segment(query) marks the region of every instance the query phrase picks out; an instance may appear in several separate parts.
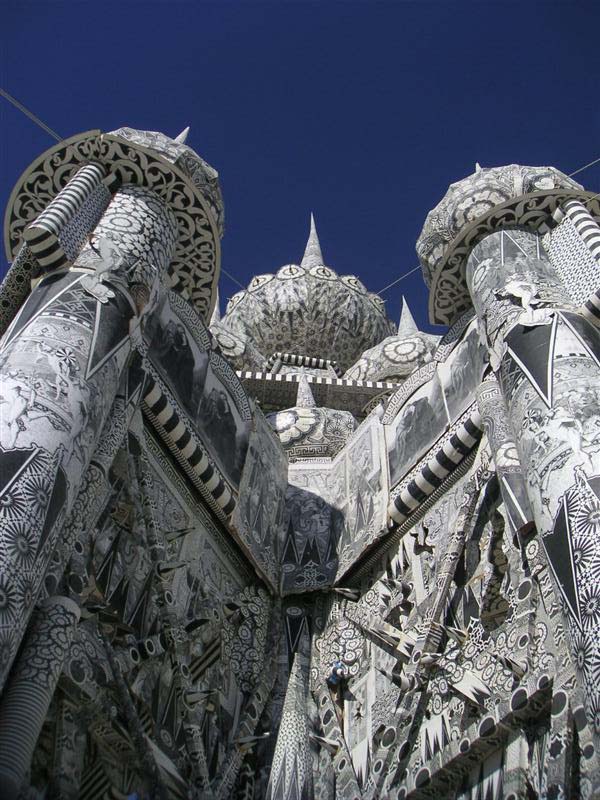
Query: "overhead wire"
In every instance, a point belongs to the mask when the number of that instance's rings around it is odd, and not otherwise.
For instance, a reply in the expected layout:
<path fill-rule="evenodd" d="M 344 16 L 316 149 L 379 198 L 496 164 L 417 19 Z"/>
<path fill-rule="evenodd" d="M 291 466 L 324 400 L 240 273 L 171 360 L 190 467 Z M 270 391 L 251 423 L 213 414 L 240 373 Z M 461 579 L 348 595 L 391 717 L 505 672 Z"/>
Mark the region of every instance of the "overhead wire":
<path fill-rule="evenodd" d="M 385 291 L 398 283 L 421 268 L 419 264 L 417 266 L 405 273 L 382 289 L 375 293 L 380 296 Z"/>
<path fill-rule="evenodd" d="M 4 89 L 0 87 L 0 96 L 3 97 L 33 122 L 57 141 L 62 141 L 63 137 L 47 125 L 38 117 Z M 421 266 L 416 266 L 377 292 L 375 294 L 380 295 L 398 283 L 418 270 Z M 600 163 L 600 157 L 599 157 L 590 162 L 569 173 L 567 177 L 572 177 L 597 164 Z M 246 288 L 243 284 L 221 266 L 221 271 L 231 280 L 243 290 Z M 600 196 L 600 192 L 585 200 L 585 205 Z"/>
<path fill-rule="evenodd" d="M 2 88 L 0 86 L 0 95 L 4 97 L 9 102 L 43 130 L 51 136 L 57 141 L 62 141 L 63 137 L 61 136 L 47 125 L 15 98 Z"/>

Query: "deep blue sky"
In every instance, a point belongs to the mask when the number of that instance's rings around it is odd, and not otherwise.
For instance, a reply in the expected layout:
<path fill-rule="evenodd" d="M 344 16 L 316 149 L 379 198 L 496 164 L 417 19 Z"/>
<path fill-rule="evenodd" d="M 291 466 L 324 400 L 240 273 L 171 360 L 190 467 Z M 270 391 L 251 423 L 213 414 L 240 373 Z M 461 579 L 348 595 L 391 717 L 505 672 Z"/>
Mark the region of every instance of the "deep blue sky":
<path fill-rule="evenodd" d="M 600 3 L 581 0 L 501 2 L 329 2 L 139 1 L 112 2 L 3 0 L 0 40 L 0 84 L 62 136 L 93 128 L 109 131 L 123 125 L 175 134 L 188 124 L 192 128 L 188 143 L 219 170 L 227 211 L 222 265 L 245 285 L 254 274 L 271 271 L 302 256 L 310 212 L 314 210 L 326 263 L 340 273 L 355 273 L 375 292 L 417 264 L 413 247 L 426 215 L 451 183 L 473 171 L 475 160 L 488 167 L 505 163 L 552 164 L 568 173 L 600 155 Z M 21 171 L 53 142 L 50 137 L 0 97 L 2 209 Z M 407 294 L 418 322 L 426 327 L 426 291 L 419 272 L 384 294 L 390 315 L 397 320 L 401 291 Z M 600 163 L 577 178 L 589 188 L 600 192 Z M 222 276 L 222 304 L 238 288 Z"/>

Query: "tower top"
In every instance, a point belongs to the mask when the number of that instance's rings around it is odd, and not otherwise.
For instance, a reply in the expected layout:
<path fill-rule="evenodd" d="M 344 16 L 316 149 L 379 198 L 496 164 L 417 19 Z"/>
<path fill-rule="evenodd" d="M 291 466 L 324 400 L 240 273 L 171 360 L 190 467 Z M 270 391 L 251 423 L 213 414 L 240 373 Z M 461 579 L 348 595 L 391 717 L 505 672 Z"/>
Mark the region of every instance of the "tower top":
<path fill-rule="evenodd" d="M 310 269 L 317 266 L 322 266 L 324 263 L 315 223 L 314 216 L 311 211 L 310 224 L 310 230 L 303 258 L 302 257 L 301 266 L 307 269 Z"/>
<path fill-rule="evenodd" d="M 179 144 L 185 144 L 190 130 L 190 126 L 188 126 L 182 130 L 175 138 L 174 141 Z"/>
<path fill-rule="evenodd" d="M 398 336 L 405 337 L 411 336 L 419 332 L 418 327 L 411 312 L 405 297 L 402 295 L 402 305 L 401 314 L 398 326 Z"/>
<path fill-rule="evenodd" d="M 313 408 L 317 406 L 313 396 L 308 380 L 307 375 L 304 373 L 300 375 L 298 383 L 296 406 L 300 408 Z"/>

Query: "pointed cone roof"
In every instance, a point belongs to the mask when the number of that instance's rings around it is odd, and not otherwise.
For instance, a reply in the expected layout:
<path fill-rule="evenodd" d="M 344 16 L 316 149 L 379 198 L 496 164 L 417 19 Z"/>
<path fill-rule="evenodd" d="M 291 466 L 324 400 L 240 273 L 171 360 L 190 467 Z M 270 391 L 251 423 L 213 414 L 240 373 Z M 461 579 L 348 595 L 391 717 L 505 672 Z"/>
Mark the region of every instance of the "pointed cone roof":
<path fill-rule="evenodd" d="M 179 144 L 185 144 L 190 130 L 189 126 L 186 127 L 186 128 L 179 133 L 177 137 L 175 137 L 174 141 Z"/>
<path fill-rule="evenodd" d="M 398 326 L 398 335 L 400 336 L 407 337 L 412 336 L 419 332 L 418 328 L 404 296 L 402 298 L 402 306 L 401 315 Z"/>
<path fill-rule="evenodd" d="M 296 407 L 303 408 L 312 408 L 317 406 L 313 396 L 306 374 L 301 374 L 298 384 Z"/>
<path fill-rule="evenodd" d="M 317 233 L 313 214 L 311 213 L 310 231 L 308 240 L 306 246 L 304 255 L 301 262 L 301 266 L 307 269 L 323 265 L 323 258 Z"/>

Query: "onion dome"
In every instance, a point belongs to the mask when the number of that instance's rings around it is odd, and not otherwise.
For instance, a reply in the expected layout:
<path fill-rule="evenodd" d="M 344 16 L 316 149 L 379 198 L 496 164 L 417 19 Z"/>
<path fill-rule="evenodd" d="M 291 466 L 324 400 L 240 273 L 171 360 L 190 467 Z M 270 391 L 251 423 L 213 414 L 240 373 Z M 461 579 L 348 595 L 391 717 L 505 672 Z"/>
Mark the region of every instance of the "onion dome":
<path fill-rule="evenodd" d="M 364 352 L 361 357 L 344 375 L 345 379 L 356 380 L 387 381 L 402 382 L 422 365 L 432 359 L 432 353 L 437 344 L 439 337 L 419 331 L 407 303 L 403 297 L 402 311 L 397 334 L 388 337 L 374 347 Z"/>
<path fill-rule="evenodd" d="M 339 276 L 324 263 L 313 217 L 304 256 L 300 265 L 290 264 L 283 267 L 275 274 L 266 274 L 255 277 L 247 289 L 233 296 L 228 305 L 222 323 L 235 333 L 249 337 L 267 358 L 275 352 L 285 352 L 317 357 L 336 361 L 342 369 L 347 369 L 366 348 L 372 347 L 391 333 L 394 326 L 387 317 L 384 304 L 380 297 L 367 291 L 363 284 L 354 276 Z"/>
<path fill-rule="evenodd" d="M 494 168 L 477 168 L 475 173 L 450 186 L 442 201 L 428 214 L 416 248 L 422 267 L 425 282 L 430 289 L 430 318 L 432 322 L 449 325 L 471 304 L 465 279 L 465 267 L 469 252 L 476 243 L 487 234 L 500 228 L 523 227 L 538 231 L 549 220 L 559 203 L 570 197 L 590 197 L 579 184 L 553 167 L 518 166 L 514 165 Z"/>
<path fill-rule="evenodd" d="M 357 426 L 357 421 L 350 412 L 329 408 L 317 407 L 311 391 L 307 375 L 301 372 L 299 376 L 296 406 L 285 410 L 267 415 L 267 419 L 279 438 L 290 460 L 317 457 L 333 457 L 342 449 Z"/>

